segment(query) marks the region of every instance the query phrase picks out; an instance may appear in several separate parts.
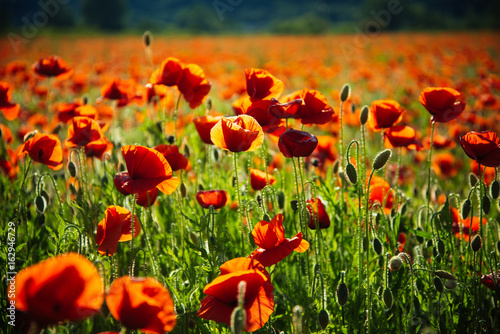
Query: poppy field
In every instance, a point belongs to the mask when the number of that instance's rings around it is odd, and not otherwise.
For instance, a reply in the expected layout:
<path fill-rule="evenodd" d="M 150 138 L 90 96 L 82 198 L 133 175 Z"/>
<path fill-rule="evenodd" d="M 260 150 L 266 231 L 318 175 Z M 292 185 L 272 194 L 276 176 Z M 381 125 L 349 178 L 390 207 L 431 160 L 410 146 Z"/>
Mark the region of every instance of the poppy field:
<path fill-rule="evenodd" d="M 152 36 L 148 31 L 142 36 L 41 36 L 15 48 L 6 40 L 0 40 L 0 173 L 2 293 L 2 329 L 16 333 L 495 333 L 500 327 L 500 136 L 500 49 L 498 33 L 401 33 L 373 35 L 190 37 Z"/>

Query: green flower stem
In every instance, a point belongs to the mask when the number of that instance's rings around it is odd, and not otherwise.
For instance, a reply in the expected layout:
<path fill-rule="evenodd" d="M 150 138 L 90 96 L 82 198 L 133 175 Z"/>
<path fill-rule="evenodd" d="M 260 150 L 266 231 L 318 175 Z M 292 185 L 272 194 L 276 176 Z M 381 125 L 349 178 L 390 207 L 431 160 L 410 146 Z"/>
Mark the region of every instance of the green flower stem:
<path fill-rule="evenodd" d="M 176 144 L 177 140 L 177 116 L 180 102 L 182 95 L 180 92 L 178 98 L 176 102 L 173 116 L 174 128 L 174 141 Z"/>
<path fill-rule="evenodd" d="M 244 230 L 245 228 L 243 220 L 243 214 L 242 210 L 244 209 L 243 204 L 241 200 L 240 188 L 239 184 L 238 171 L 238 153 L 236 152 L 232 152 L 233 158 L 233 166 L 235 182 L 236 192 L 238 204 L 238 219 L 240 223 L 241 231 L 241 236 L 242 254 L 246 253 L 245 252 L 245 235 L 244 237 L 245 232 Z"/>
<path fill-rule="evenodd" d="M 428 176 L 427 197 L 427 217 L 426 221 L 428 225 L 431 215 L 430 207 L 431 187 L 431 174 L 432 167 L 431 162 L 432 164 L 433 143 L 434 132 L 435 126 L 435 122 L 433 121 L 432 120 L 431 125 L 431 126 L 430 149 L 428 159 Z"/>
<path fill-rule="evenodd" d="M 371 322 L 372 310 L 371 312 L 372 304 L 372 299 L 370 279 L 370 274 L 369 267 L 370 259 L 369 248 L 366 244 L 365 254 L 366 270 L 367 298 L 367 333 L 371 333 Z M 371 180 L 375 171 L 376 170 L 372 169 L 370 175 L 367 186 L 366 195 L 365 193 L 366 198 L 365 217 L 364 223 L 365 229 L 365 237 L 368 244 L 369 236 L 369 202 L 370 186 Z"/>
<path fill-rule="evenodd" d="M 137 194 L 133 194 L 132 200 L 131 225 L 131 230 L 130 251 L 130 259 L 129 276 L 133 277 L 134 273 L 133 271 L 134 263 L 134 244 L 133 246 L 134 240 L 134 224 L 135 218 L 134 220 L 135 212 L 135 208 L 136 204 Z"/>
<path fill-rule="evenodd" d="M 149 236 L 146 223 L 143 223 L 140 219 L 139 221 L 140 225 L 146 240 L 146 244 L 148 249 L 151 261 L 151 263 L 153 271 L 154 278 L 158 280 L 158 273 L 156 263 L 156 261 Z M 147 208 L 149 212 L 149 216 L 151 216 L 151 207 Z"/>

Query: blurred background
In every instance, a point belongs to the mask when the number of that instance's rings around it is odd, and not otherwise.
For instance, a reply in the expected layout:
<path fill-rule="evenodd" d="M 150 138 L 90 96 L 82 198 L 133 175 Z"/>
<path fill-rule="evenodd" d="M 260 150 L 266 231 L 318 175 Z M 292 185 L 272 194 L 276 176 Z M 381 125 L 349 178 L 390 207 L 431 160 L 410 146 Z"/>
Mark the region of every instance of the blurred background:
<path fill-rule="evenodd" d="M 307 34 L 342 33 L 355 33 L 359 30 L 375 31 L 450 30 L 500 30 L 500 0 L 490 0 L 477 2 L 462 0 L 353 0 L 348 2 L 343 0 L 318 0 L 314 1 L 284 0 L 185 0 L 181 1 L 169 0 L 0 0 L 0 30 L 4 32 L 17 31 L 24 28 L 28 32 L 30 25 L 47 31 L 84 32 L 142 33 L 147 29 L 154 33 L 177 34 L 227 34 L 244 33 Z"/>

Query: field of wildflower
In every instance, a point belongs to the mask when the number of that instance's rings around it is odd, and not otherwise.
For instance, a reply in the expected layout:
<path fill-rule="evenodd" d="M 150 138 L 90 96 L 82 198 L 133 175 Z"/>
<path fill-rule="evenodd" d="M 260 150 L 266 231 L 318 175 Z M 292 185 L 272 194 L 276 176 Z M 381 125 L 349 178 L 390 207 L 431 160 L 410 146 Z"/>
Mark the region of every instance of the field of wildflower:
<path fill-rule="evenodd" d="M 500 163 L 500 35 L 496 33 L 386 33 L 363 40 L 354 35 L 302 36 L 179 37 L 153 36 L 147 32 L 142 36 L 42 36 L 14 51 L 8 40 L 0 40 L 0 235 L 2 331 L 18 333 L 493 333 L 500 328 L 500 184 L 498 174 Z"/>

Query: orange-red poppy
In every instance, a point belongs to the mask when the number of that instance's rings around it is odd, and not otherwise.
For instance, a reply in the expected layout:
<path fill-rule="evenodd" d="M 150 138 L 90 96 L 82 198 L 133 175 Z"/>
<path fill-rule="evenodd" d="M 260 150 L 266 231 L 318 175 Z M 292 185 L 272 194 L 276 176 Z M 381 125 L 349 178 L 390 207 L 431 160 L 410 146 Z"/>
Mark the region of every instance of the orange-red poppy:
<path fill-rule="evenodd" d="M 468 242 L 470 238 L 475 236 L 479 231 L 479 217 L 475 216 L 473 218 L 469 217 L 463 220 L 459 220 L 457 224 L 454 220 L 452 227 L 452 231 L 458 239 L 463 239 Z M 483 225 L 487 224 L 487 219 L 483 217 L 482 222 Z M 472 220 L 472 225 L 471 223 Z"/>
<path fill-rule="evenodd" d="M 205 77 L 205 75 L 201 67 L 195 64 L 187 64 L 184 68 L 181 76 L 177 85 L 179 90 L 182 94 L 185 100 L 188 102 L 191 109 L 197 108 L 203 101 L 208 94 L 211 88 L 211 85 Z"/>
<path fill-rule="evenodd" d="M 393 100 L 377 100 L 373 101 L 370 107 L 370 116 L 368 122 L 369 127 L 374 131 L 380 131 L 385 128 L 388 128 L 398 123 L 402 120 L 405 109 L 401 107 L 399 103 Z"/>
<path fill-rule="evenodd" d="M 10 121 L 14 120 L 18 117 L 20 108 L 18 104 L 11 102 L 11 85 L 6 82 L 0 81 L 0 109 L 6 119 Z"/>
<path fill-rule="evenodd" d="M 96 237 L 96 243 L 99 245 L 98 250 L 99 253 L 105 255 L 113 255 L 116 251 L 118 243 L 132 240 L 131 229 L 131 212 L 125 208 L 113 205 L 107 208 L 105 212 L 105 218 L 98 223 Z M 134 238 L 138 236 L 141 230 L 140 223 L 136 215 L 134 218 Z"/>
<path fill-rule="evenodd" d="M 228 196 L 226 191 L 222 190 L 203 190 L 196 193 L 196 198 L 201 207 L 207 209 L 212 205 L 214 209 L 218 209 L 223 207 L 227 204 L 228 200 Z"/>
<path fill-rule="evenodd" d="M 250 170 L 250 181 L 251 187 L 255 190 L 262 190 L 267 184 L 268 186 L 268 179 L 269 181 L 269 185 L 275 184 L 276 180 L 271 174 L 262 171 L 252 168 Z"/>
<path fill-rule="evenodd" d="M 319 91 L 306 88 L 293 93 L 286 97 L 286 102 L 299 99 L 304 102 L 299 106 L 298 117 L 301 121 L 302 124 L 310 125 L 311 124 L 325 124 L 331 121 L 334 114 L 334 109 L 329 105 L 325 96 Z"/>
<path fill-rule="evenodd" d="M 22 147 L 19 154 L 20 156 L 28 154 L 32 160 L 46 165 L 53 170 L 58 170 L 62 168 L 63 162 L 62 164 L 63 157 L 61 144 L 59 139 L 56 135 L 50 134 L 35 133 L 35 135 L 26 141 Z"/>
<path fill-rule="evenodd" d="M 307 132 L 303 131 L 295 130 L 291 128 L 282 134 L 279 138 L 278 146 L 281 152 L 284 156 L 288 158 L 299 157 L 306 157 L 312 154 L 312 153 L 316 148 L 318 143 L 318 139 L 313 135 Z"/>
<path fill-rule="evenodd" d="M 416 138 L 416 131 L 410 126 L 399 125 L 388 127 L 384 133 L 385 144 L 389 148 L 400 147 L 404 147 L 410 150 L 421 150 L 423 147 L 422 143 Z"/>
<path fill-rule="evenodd" d="M 57 104 L 56 107 L 57 117 L 60 122 L 66 123 L 74 117 L 76 116 L 80 116 L 82 115 L 77 115 L 75 110 L 82 105 L 82 103 L 78 101 L 74 101 L 76 102 L 65 102 Z"/>
<path fill-rule="evenodd" d="M 4 141 L 5 143 L 10 144 L 13 142 L 13 136 L 11 131 L 9 127 L 5 126 L 4 124 L 0 124 L 0 139 Z"/>
<path fill-rule="evenodd" d="M 253 100 L 246 96 L 243 96 L 236 100 L 232 105 L 234 110 L 237 115 L 246 115 L 251 116 L 256 119 L 256 120 L 262 128 L 264 132 L 269 133 L 276 131 L 280 127 L 282 127 L 284 132 L 284 124 L 281 119 L 275 117 L 268 112 L 271 105 L 271 100 Z"/>
<path fill-rule="evenodd" d="M 238 291 L 240 282 L 245 282 L 245 293 L 243 303 L 243 307 L 246 314 L 246 321 L 244 327 L 244 331 L 249 332 L 255 331 L 262 327 L 268 320 L 274 309 L 274 300 L 273 287 L 270 276 L 262 264 L 256 260 L 248 258 L 235 258 L 224 263 L 220 268 L 221 272 L 220 276 L 216 278 L 204 288 L 204 292 L 207 296 L 201 301 L 201 306 L 197 313 L 198 316 L 204 319 L 225 323 L 230 327 L 231 321 L 231 314 L 238 304 Z"/>
<path fill-rule="evenodd" d="M 264 138 L 264 134 L 262 128 L 257 121 L 253 117 L 246 115 L 239 115 L 241 116 L 227 117 L 223 117 L 211 130 L 211 138 L 213 143 L 218 147 L 232 152 L 253 151 L 257 150 L 262 145 Z"/>
<path fill-rule="evenodd" d="M 109 142 L 102 132 L 100 125 L 94 120 L 88 117 L 77 116 L 72 118 L 69 123 L 67 140 L 66 141 L 66 146 L 70 148 L 74 147 L 83 146 L 85 150 L 85 154 L 89 157 L 95 157 L 102 159 L 105 152 L 110 151 L 114 145 Z"/>
<path fill-rule="evenodd" d="M 297 233 L 293 238 L 289 239 L 285 238 L 283 223 L 283 215 L 279 212 L 270 222 L 264 221 L 259 221 L 255 226 L 252 233 L 255 243 L 258 247 L 249 257 L 259 261 L 265 267 L 274 265 L 286 258 L 292 251 L 305 252 L 309 247 L 309 243 L 303 239 L 302 232 Z"/>
<path fill-rule="evenodd" d="M 148 192 L 139 193 L 136 200 L 137 205 L 141 206 L 142 207 L 148 207 L 154 204 L 158 195 L 158 187 L 157 189 L 156 187 L 151 190 L 147 191 Z"/>
<path fill-rule="evenodd" d="M 376 203 L 381 205 L 385 214 L 389 214 L 394 204 L 394 193 L 391 189 L 390 183 L 381 177 L 373 176 L 370 183 L 369 208 L 370 208 Z M 367 181 L 368 184 L 368 178 Z"/>
<path fill-rule="evenodd" d="M 160 85 L 173 86 L 177 85 L 183 73 L 184 65 L 178 58 L 169 57 L 161 63 L 160 67 L 155 70 L 152 74 L 150 78 L 149 82 L 154 85 Z"/>
<path fill-rule="evenodd" d="M 267 71 L 262 69 L 248 68 L 245 72 L 247 91 L 248 94 L 251 99 L 257 100 L 274 98 L 278 98 L 283 90 L 284 86 L 283 82 L 272 75 Z"/>
<path fill-rule="evenodd" d="M 179 184 L 178 178 L 172 176 L 172 169 L 163 155 L 158 151 L 143 146 L 129 145 L 125 145 L 121 149 L 127 167 L 127 171 L 117 173 L 114 178 L 114 183 L 116 187 L 121 193 L 126 195 L 131 194 L 137 194 L 145 192 L 157 187 L 162 192 L 168 195 L 174 192 Z"/>
<path fill-rule="evenodd" d="M 312 161 L 313 159 L 317 159 L 317 164 L 315 164 L 317 167 L 322 168 L 324 167 L 327 161 L 334 162 L 337 158 L 337 152 L 335 146 L 336 141 L 334 137 L 329 135 L 328 136 L 317 136 L 318 144 L 312 154 L 308 157 L 307 157 L 306 161 Z"/>
<path fill-rule="evenodd" d="M 168 162 L 172 169 L 172 171 L 176 171 L 181 169 L 185 169 L 188 165 L 188 160 L 183 154 L 179 153 L 179 149 L 177 145 L 171 145 L 161 144 L 153 148 L 160 152 L 165 158 Z"/>
<path fill-rule="evenodd" d="M 316 228 L 316 223 L 319 225 L 320 229 L 328 228 L 330 226 L 331 222 L 328 214 L 323 203 L 319 197 L 315 197 L 317 198 L 309 199 L 306 201 L 309 214 L 309 219 L 308 228 L 315 230 Z"/>
<path fill-rule="evenodd" d="M 450 178 L 456 176 L 459 172 L 462 165 L 461 161 L 457 161 L 457 160 L 453 154 L 449 152 L 442 152 L 444 153 L 439 153 L 433 156 L 432 163 L 432 167 L 437 176 L 446 178 Z"/>
<path fill-rule="evenodd" d="M 161 284 L 153 278 L 139 278 L 124 276 L 114 280 L 106 296 L 106 304 L 113 317 L 129 329 L 139 329 L 144 333 L 150 333 L 161 334 L 172 331 L 176 324 L 176 315 L 173 301 L 168 290 Z"/>
<path fill-rule="evenodd" d="M 213 145 L 213 143 L 210 136 L 211 129 L 224 117 L 220 116 L 211 116 L 207 115 L 205 116 L 197 117 L 193 119 L 193 123 L 194 123 L 197 131 L 201 139 L 204 143 Z"/>
<path fill-rule="evenodd" d="M 466 103 L 458 100 L 461 94 L 454 89 L 446 87 L 427 87 L 420 93 L 419 99 L 420 103 L 425 107 L 432 116 L 432 122 L 448 122 L 458 117 L 462 113 L 465 108 Z"/>
<path fill-rule="evenodd" d="M 34 72 L 41 76 L 48 77 L 55 77 L 59 79 L 64 79 L 69 78 L 73 72 L 71 68 L 67 65 L 63 59 L 54 55 L 52 55 L 46 58 L 41 58 L 31 66 Z"/>
<path fill-rule="evenodd" d="M 41 327 L 56 324 L 62 321 L 76 321 L 90 317 L 99 312 L 104 298 L 104 286 L 97 269 L 87 258 L 75 253 L 69 253 L 50 258 L 20 271 L 15 278 L 15 293 L 13 298 L 9 296 L 9 300 L 14 300 L 16 309 L 25 313 Z"/>
<path fill-rule="evenodd" d="M 468 133 L 460 138 L 460 144 L 467 155 L 481 165 L 489 167 L 496 167 L 500 166 L 500 139 L 495 131 L 473 132 Z"/>
<path fill-rule="evenodd" d="M 123 80 L 115 78 L 101 87 L 101 96 L 106 99 L 114 100 L 118 100 L 119 105 L 126 105 L 131 98 L 135 95 L 135 87 L 134 83 L 130 80 Z"/>

